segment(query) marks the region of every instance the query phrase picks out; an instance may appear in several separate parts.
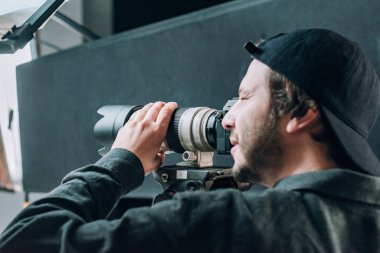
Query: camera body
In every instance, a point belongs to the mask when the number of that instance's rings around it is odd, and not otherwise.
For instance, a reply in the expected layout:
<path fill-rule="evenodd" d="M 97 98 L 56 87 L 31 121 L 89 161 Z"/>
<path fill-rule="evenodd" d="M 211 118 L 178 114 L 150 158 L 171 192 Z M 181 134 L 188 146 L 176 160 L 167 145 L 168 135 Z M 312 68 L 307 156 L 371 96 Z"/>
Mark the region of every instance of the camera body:
<path fill-rule="evenodd" d="M 215 152 L 219 154 L 230 155 L 231 144 L 229 140 L 230 132 L 221 127 L 223 118 L 237 100 L 237 98 L 233 98 L 226 103 L 222 110 L 218 110 L 206 107 L 179 108 L 175 110 L 170 122 L 165 140 L 162 147 L 166 152 L 182 153 L 182 161 L 173 166 L 163 166 L 157 169 L 153 174 L 154 178 L 163 188 L 163 193 L 156 196 L 154 203 L 171 198 L 178 192 L 187 191 L 211 190 L 217 188 L 236 187 L 231 168 L 213 167 L 213 156 Z M 142 106 L 136 105 L 108 105 L 99 109 L 98 113 L 105 116 L 97 122 L 94 128 L 94 133 L 97 140 L 104 147 L 98 152 L 102 155 L 106 154 L 110 149 L 119 131 L 135 112 L 142 108 Z"/>

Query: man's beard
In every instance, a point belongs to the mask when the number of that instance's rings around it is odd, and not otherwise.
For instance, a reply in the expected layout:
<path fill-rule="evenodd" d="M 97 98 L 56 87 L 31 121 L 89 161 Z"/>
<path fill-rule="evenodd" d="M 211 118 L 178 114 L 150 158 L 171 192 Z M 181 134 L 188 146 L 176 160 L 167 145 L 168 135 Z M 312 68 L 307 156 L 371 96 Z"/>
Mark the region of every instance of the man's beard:
<path fill-rule="evenodd" d="M 235 179 L 239 182 L 245 182 L 249 183 L 262 182 L 264 174 L 268 175 L 274 172 L 277 164 L 279 161 L 281 153 L 282 153 L 278 130 L 279 118 L 272 107 L 270 108 L 266 118 L 264 120 L 257 128 L 245 133 L 241 138 L 243 138 L 239 142 L 240 150 L 245 160 L 244 164 L 235 164 L 234 173 Z"/>

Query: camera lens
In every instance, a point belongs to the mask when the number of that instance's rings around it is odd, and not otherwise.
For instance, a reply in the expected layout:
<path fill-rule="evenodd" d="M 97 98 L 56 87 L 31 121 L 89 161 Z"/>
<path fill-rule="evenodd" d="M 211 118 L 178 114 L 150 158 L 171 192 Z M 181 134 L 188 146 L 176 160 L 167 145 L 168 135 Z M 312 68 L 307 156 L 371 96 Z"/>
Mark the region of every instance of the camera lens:
<path fill-rule="evenodd" d="M 213 125 L 209 123 L 216 121 L 212 119 L 216 111 L 217 110 L 205 107 L 195 107 L 193 108 L 183 108 L 177 109 L 174 113 L 169 125 L 166 142 L 170 149 L 176 152 L 181 153 L 185 151 L 201 151 L 206 152 L 213 151 L 215 146 L 213 144 L 216 142 L 214 141 Z"/>
<path fill-rule="evenodd" d="M 191 108 L 182 108 L 176 109 L 170 121 L 166 138 L 165 143 L 168 149 L 178 153 L 182 153 L 185 151 L 195 151 L 210 152 L 215 150 L 216 146 L 216 120 L 217 110 L 205 107 L 193 107 Z M 105 106 L 99 109 L 98 113 L 105 116 L 97 122 L 94 128 L 94 133 L 96 138 L 105 148 L 105 153 L 109 150 L 116 137 L 119 130 L 129 119 L 133 113 L 142 108 L 142 106 L 128 105 L 117 105 L 113 106 Z"/>

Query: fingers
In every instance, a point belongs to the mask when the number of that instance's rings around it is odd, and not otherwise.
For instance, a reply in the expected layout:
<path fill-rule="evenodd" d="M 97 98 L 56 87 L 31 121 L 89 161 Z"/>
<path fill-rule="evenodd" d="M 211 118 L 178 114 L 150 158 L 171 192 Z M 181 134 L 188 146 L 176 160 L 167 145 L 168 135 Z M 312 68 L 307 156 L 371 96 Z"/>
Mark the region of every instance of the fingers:
<path fill-rule="evenodd" d="M 146 105 L 141 109 L 136 112 L 134 116 L 133 114 L 132 116 L 131 120 L 132 119 L 138 122 L 143 120 L 148 111 L 153 105 L 153 103 L 150 103 Z"/>
<path fill-rule="evenodd" d="M 169 102 L 162 108 L 157 117 L 156 122 L 157 124 L 162 125 L 164 124 L 165 127 L 167 127 L 170 121 L 172 115 L 174 111 L 177 107 L 177 103 L 173 102 Z"/>
<path fill-rule="evenodd" d="M 174 102 L 165 103 L 163 102 L 156 102 L 154 103 L 150 103 L 144 106 L 143 108 L 136 112 L 136 115 L 133 115 L 132 119 L 138 122 L 144 120 L 156 122 L 159 124 L 161 124 L 165 122 L 169 123 L 172 114 L 177 107 L 177 104 Z"/>
<path fill-rule="evenodd" d="M 144 119 L 148 121 L 156 121 L 158 115 L 161 109 L 164 107 L 165 103 L 163 102 L 157 102 L 153 104 L 154 105 L 150 107 L 145 116 Z"/>
<path fill-rule="evenodd" d="M 160 167 L 163 163 L 165 159 L 165 153 L 161 152 L 160 151 L 157 155 L 159 165 Z"/>
<path fill-rule="evenodd" d="M 148 104 L 136 112 L 124 127 L 120 131 L 112 147 L 113 148 L 123 148 L 131 151 L 139 158 L 143 165 L 145 173 L 149 173 L 155 169 L 159 168 L 163 162 L 165 155 L 165 149 L 160 149 L 164 140 L 171 117 L 178 104 L 173 102 L 169 103 L 159 102 Z"/>

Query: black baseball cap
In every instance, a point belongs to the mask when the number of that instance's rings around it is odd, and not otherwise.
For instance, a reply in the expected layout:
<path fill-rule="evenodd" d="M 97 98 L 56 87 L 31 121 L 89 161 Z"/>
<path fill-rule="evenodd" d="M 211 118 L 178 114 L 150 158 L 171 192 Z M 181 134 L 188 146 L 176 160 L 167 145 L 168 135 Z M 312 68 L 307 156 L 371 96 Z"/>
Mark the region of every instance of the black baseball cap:
<path fill-rule="evenodd" d="M 245 48 L 254 58 L 268 66 L 275 71 L 283 75 L 290 81 L 301 88 L 319 104 L 321 111 L 337 138 L 342 148 L 357 166 L 362 170 L 370 174 L 380 176 L 380 163 L 367 141 L 369 133 L 375 122 L 380 108 L 379 93 L 379 80 L 374 68 L 357 44 L 332 31 L 324 29 L 304 29 L 286 33 L 282 33 L 268 39 L 256 46 L 253 42 L 246 42 Z"/>

